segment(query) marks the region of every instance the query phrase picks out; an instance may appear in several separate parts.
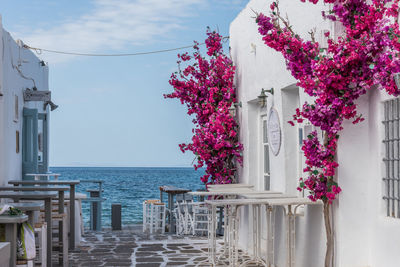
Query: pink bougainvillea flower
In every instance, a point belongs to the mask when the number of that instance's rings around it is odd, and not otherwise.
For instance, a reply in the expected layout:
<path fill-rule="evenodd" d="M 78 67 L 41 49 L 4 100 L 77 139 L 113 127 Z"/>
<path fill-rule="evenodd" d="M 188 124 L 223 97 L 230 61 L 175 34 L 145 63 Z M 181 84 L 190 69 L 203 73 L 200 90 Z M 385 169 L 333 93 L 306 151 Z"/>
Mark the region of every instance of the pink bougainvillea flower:
<path fill-rule="evenodd" d="M 324 34 L 328 39 L 328 47 L 323 48 L 312 39 L 307 41 L 294 32 L 288 22 L 279 15 L 279 7 L 275 1 L 271 8 L 270 17 L 260 13 L 256 19 L 259 31 L 265 44 L 282 54 L 285 59 L 287 68 L 297 80 L 297 84 L 307 94 L 314 98 L 314 103 L 304 103 L 302 109 L 297 109 L 293 117 L 294 121 L 300 123 L 307 120 L 324 134 L 323 140 L 319 140 L 317 132 L 311 133 L 304 142 L 302 149 L 306 158 L 307 167 L 303 170 L 308 173 L 308 178 L 300 180 L 299 188 L 309 191 L 311 201 L 321 199 L 327 203 L 331 203 L 342 190 L 333 179 L 338 165 L 335 159 L 337 144 L 340 132 L 343 128 L 343 121 L 348 120 L 355 124 L 362 122 L 364 118 L 357 111 L 356 100 L 375 85 L 379 84 L 381 88 L 391 95 L 398 96 L 400 92 L 394 81 L 393 74 L 400 72 L 400 30 L 398 22 L 399 12 L 399 0 L 373 0 L 369 1 L 361 0 L 320 0 L 322 2 L 332 4 L 329 12 L 322 11 L 323 18 L 333 21 L 340 22 L 344 29 L 344 34 L 335 40 L 331 38 L 329 31 Z M 307 0 L 315 5 L 319 0 Z M 289 121 L 290 125 L 294 125 L 293 121 Z"/>
<path fill-rule="evenodd" d="M 202 57 L 199 50 L 198 43 L 195 43 L 193 56 L 186 53 L 178 56 L 179 72 L 172 74 L 169 82 L 175 91 L 163 97 L 168 98 L 176 98 L 188 107 L 188 115 L 194 116 L 193 121 L 195 126 L 191 143 L 178 145 L 182 152 L 191 151 L 196 157 L 197 161 L 194 166 L 195 170 L 206 165 L 206 174 L 200 179 L 204 184 L 215 183 L 227 184 L 235 181 L 236 163 L 242 164 L 242 146 L 239 142 L 237 131 L 239 126 L 228 110 L 236 100 L 236 93 L 234 83 L 235 68 L 229 58 L 222 51 L 222 36 L 215 32 L 207 31 L 207 38 L 205 42 L 209 58 Z M 182 66 L 183 61 L 186 65 Z"/>

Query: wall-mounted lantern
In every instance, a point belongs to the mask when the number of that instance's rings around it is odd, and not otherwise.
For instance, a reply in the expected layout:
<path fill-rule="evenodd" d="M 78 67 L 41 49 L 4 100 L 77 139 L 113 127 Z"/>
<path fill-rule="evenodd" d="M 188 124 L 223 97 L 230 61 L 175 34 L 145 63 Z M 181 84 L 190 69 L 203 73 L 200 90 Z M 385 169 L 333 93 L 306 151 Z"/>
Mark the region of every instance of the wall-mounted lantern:
<path fill-rule="evenodd" d="M 51 105 L 50 106 L 51 111 L 53 111 L 58 108 L 58 105 L 54 104 L 50 99 L 48 102 L 47 100 L 44 104 L 44 109 L 46 109 L 47 105 Z"/>
<path fill-rule="evenodd" d="M 260 95 L 258 97 L 258 102 L 261 107 L 261 108 L 265 107 L 268 95 L 267 97 L 266 93 L 269 93 L 273 95 L 274 93 L 274 89 L 272 88 L 268 90 L 266 90 L 262 88 Z"/>
<path fill-rule="evenodd" d="M 241 102 L 237 103 L 233 103 L 233 101 L 229 109 L 229 112 L 232 117 L 236 117 L 237 111 L 237 107 L 242 107 L 242 103 Z"/>

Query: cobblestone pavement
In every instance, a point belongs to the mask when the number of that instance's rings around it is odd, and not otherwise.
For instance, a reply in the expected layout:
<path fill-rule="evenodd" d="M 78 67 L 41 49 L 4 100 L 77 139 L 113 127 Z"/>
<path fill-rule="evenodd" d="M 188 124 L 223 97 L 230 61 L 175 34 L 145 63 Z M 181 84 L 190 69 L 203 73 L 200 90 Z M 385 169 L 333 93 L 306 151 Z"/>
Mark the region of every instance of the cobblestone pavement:
<path fill-rule="evenodd" d="M 152 236 L 142 233 L 139 228 L 119 231 L 105 231 L 97 232 L 89 231 L 84 234 L 82 242 L 74 252 L 70 252 L 70 266 L 125 266 L 148 267 L 181 266 L 211 266 L 207 261 L 207 253 L 208 245 L 207 238 L 203 237 L 179 237 L 171 235 L 154 235 Z M 220 240 L 219 246 L 222 244 Z"/>

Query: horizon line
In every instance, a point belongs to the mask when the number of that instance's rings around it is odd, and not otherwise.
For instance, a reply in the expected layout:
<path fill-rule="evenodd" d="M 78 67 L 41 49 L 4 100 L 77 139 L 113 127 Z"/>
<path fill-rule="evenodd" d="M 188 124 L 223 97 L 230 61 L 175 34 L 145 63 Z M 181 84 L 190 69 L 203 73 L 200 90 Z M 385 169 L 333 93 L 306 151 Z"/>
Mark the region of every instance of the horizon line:
<path fill-rule="evenodd" d="M 194 170 L 194 167 L 192 166 L 89 166 L 83 166 L 85 165 L 79 166 L 73 166 L 69 165 L 65 166 L 57 165 L 59 166 L 49 166 L 49 168 L 89 168 L 193 168 Z M 203 167 L 201 168 L 197 168 L 199 169 L 203 169 Z"/>

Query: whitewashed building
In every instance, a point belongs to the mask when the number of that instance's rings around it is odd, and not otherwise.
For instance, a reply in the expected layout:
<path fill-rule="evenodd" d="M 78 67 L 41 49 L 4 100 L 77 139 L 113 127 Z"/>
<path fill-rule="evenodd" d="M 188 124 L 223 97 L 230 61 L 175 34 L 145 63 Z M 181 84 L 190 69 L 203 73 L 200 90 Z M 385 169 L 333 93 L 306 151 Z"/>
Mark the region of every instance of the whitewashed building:
<path fill-rule="evenodd" d="M 8 180 L 17 179 L 22 179 L 24 173 L 33 172 L 31 173 L 48 172 L 48 164 L 49 120 L 50 110 L 56 107 L 51 101 L 51 95 L 49 91 L 48 78 L 48 66 L 32 52 L 28 49 L 23 48 L 23 42 L 19 40 L 15 42 L 10 33 L 3 29 L 0 15 L 0 136 L 0 186 L 7 185 Z"/>
<path fill-rule="evenodd" d="M 57 108 L 51 99 L 48 81 L 49 70 L 47 65 L 30 50 L 23 47 L 24 43 L 20 40 L 15 41 L 7 30 L 3 29 L 0 16 L 0 136 L 0 186 L 9 186 L 8 180 L 34 179 L 24 175 L 28 173 L 45 173 L 49 171 L 49 124 L 51 111 Z M 76 242 L 80 242 L 83 227 L 81 199 L 87 197 L 83 194 L 76 193 L 76 227 L 75 238 Z M 0 198 L 0 202 L 5 200 Z"/>
<path fill-rule="evenodd" d="M 338 181 L 343 191 L 333 206 L 333 221 L 335 236 L 335 267 L 400 267 L 400 231 L 399 132 L 399 100 L 389 96 L 384 92 L 374 88 L 358 101 L 358 108 L 365 118 L 364 122 L 354 126 L 350 121 L 345 123 L 338 145 L 337 156 L 340 166 L 337 171 Z M 251 0 L 231 24 L 230 29 L 231 56 L 236 68 L 236 84 L 242 108 L 238 109 L 241 141 L 244 146 L 244 162 L 239 174 L 239 182 L 252 184 L 259 190 L 267 189 L 301 195 L 296 189 L 304 166 L 304 161 L 301 149 L 302 138 L 313 129 L 309 125 L 293 126 L 287 123 L 295 112 L 308 97 L 296 86 L 296 82 L 287 70 L 283 57 L 263 43 L 256 24 L 254 11 L 269 14 L 270 0 Z M 321 206 L 311 206 L 304 209 L 304 216 L 299 216 L 296 220 L 296 267 L 320 267 L 324 265 L 326 243 L 324 223 Z M 320 11 L 328 9 L 324 4 L 311 5 L 292 0 L 280 0 L 280 7 L 282 14 L 287 14 L 296 32 L 306 38 L 310 29 L 316 27 L 316 37 L 322 41 L 324 31 L 338 34 L 338 29 L 328 21 L 323 21 Z M 278 210 L 276 220 L 275 260 L 276 266 L 286 266 L 285 223 L 282 210 Z M 248 218 L 251 211 L 247 210 L 241 214 L 239 243 L 242 248 L 251 252 L 251 223 Z M 275 121 L 279 120 L 280 137 L 273 140 L 267 140 L 268 127 L 277 127 L 269 122 L 270 116 L 275 116 Z M 268 97 L 266 107 L 260 107 L 257 98 L 263 89 L 274 88 L 274 94 L 267 93 Z M 391 159 L 387 165 L 383 159 Z"/>

